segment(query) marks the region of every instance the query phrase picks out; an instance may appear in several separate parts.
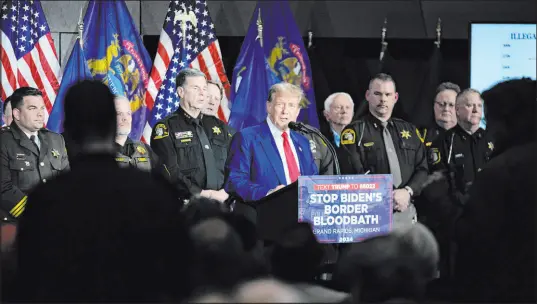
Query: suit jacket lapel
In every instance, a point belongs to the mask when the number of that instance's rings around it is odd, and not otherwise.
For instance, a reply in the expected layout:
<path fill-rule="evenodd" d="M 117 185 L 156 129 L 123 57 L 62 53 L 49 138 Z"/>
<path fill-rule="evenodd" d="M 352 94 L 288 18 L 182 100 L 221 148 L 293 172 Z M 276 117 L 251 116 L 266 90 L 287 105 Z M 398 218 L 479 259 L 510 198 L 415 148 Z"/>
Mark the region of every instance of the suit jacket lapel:
<path fill-rule="evenodd" d="M 267 156 L 270 161 L 270 163 L 273 168 L 280 183 L 280 184 L 285 185 L 287 184 L 283 167 L 283 163 L 280 156 L 278 151 L 276 145 L 269 127 L 265 120 L 261 125 L 262 131 L 260 135 L 260 141 L 263 148 Z"/>
<path fill-rule="evenodd" d="M 298 162 L 301 174 L 302 175 L 304 171 L 303 164 L 303 160 L 305 156 L 303 151 L 305 147 L 302 147 L 297 137 L 299 135 L 293 131 L 291 131 L 290 134 L 291 134 L 291 138 L 295 147 L 297 154 Z"/>

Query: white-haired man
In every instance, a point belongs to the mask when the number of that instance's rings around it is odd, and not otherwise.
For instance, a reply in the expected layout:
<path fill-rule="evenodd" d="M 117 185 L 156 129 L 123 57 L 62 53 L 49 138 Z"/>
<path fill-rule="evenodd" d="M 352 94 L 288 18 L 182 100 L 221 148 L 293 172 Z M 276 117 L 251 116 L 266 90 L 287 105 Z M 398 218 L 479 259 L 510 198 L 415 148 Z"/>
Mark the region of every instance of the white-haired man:
<path fill-rule="evenodd" d="M 341 92 L 337 92 L 328 96 L 324 103 L 324 111 L 323 113 L 325 118 L 329 124 L 331 131 L 324 135 L 330 140 L 332 144 L 339 148 L 340 144 L 341 133 L 346 126 L 351 123 L 354 111 L 354 103 L 351 96 L 347 93 Z"/>

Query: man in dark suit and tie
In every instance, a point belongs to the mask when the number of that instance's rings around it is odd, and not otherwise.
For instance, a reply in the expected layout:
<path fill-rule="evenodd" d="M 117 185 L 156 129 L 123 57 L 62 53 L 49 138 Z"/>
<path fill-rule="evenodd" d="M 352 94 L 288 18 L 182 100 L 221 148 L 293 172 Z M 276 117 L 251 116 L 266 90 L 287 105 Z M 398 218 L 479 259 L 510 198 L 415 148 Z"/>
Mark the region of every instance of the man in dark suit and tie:
<path fill-rule="evenodd" d="M 283 82 L 272 86 L 269 91 L 267 105 L 268 118 L 259 125 L 246 128 L 235 134 L 232 140 L 225 169 L 226 171 L 225 191 L 229 193 L 233 192 L 246 201 L 255 201 L 296 181 L 299 175 L 317 175 L 318 171 L 307 139 L 298 133 L 288 129 L 288 123 L 296 121 L 300 111 L 299 103 L 304 94 L 300 87 Z"/>

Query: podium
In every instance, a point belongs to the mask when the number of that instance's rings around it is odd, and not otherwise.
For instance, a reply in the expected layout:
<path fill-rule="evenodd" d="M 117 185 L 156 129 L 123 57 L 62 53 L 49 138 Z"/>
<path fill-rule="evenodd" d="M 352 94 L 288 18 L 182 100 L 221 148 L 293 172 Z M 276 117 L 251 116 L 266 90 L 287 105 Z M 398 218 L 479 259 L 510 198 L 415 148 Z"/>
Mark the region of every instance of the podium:
<path fill-rule="evenodd" d="M 298 222 L 298 182 L 295 182 L 257 201 L 249 202 L 238 200 L 234 204 L 233 212 L 243 215 L 255 224 L 257 228 L 257 235 L 260 240 L 273 242 L 279 239 L 286 230 Z"/>

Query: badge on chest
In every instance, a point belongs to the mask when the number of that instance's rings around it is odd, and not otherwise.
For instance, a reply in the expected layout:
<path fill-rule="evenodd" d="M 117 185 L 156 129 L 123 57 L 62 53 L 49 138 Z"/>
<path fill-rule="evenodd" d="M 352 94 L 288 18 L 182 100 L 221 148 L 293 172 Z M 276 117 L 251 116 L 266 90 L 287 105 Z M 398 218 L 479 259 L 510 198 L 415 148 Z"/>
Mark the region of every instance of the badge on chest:
<path fill-rule="evenodd" d="M 175 132 L 175 137 L 182 142 L 189 142 L 192 140 L 193 136 L 193 132 L 191 131 L 183 131 L 181 132 Z"/>

